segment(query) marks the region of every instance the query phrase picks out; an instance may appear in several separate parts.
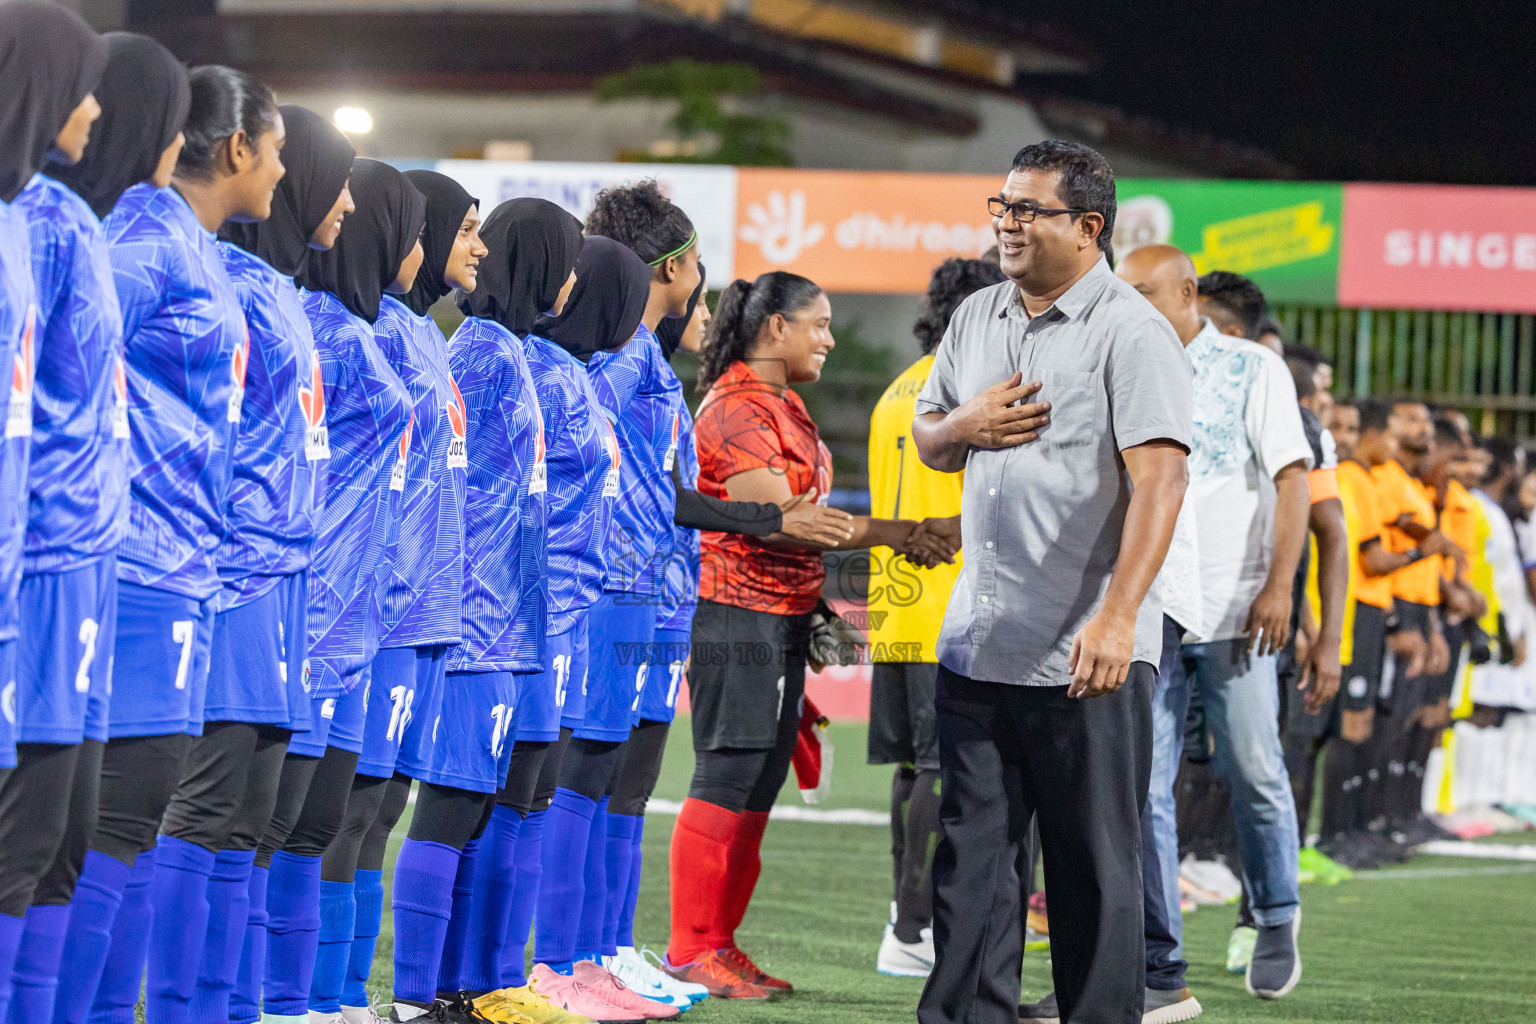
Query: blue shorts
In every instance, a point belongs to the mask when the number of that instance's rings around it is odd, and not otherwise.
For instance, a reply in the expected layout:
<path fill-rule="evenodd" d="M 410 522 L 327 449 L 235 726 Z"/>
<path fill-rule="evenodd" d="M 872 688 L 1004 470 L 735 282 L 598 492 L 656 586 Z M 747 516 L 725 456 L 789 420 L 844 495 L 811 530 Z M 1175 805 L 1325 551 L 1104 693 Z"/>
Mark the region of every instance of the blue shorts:
<path fill-rule="evenodd" d="M 654 636 L 656 612 L 653 597 L 631 593 L 605 592 L 592 608 L 589 617 L 589 658 L 585 713 L 580 723 L 573 726 L 573 734 L 579 738 L 613 742 L 627 738 L 635 719 L 648 670 L 644 659 Z"/>
<path fill-rule="evenodd" d="M 371 666 L 366 666 L 345 682 L 356 682 L 349 692 L 339 697 L 310 699 L 310 718 L 308 731 L 296 733 L 290 738 L 288 753 L 316 757 L 323 756 L 328 745 L 353 753 L 361 753 L 362 749 L 371 671 Z"/>
<path fill-rule="evenodd" d="M 15 653 L 15 741 L 24 743 L 77 744 L 86 738 L 104 742 L 108 734 L 108 708 L 117 622 L 116 555 L 108 555 L 95 563 L 69 571 L 23 576 L 19 592 L 19 636 Z"/>
<path fill-rule="evenodd" d="M 546 637 L 545 671 L 521 677 L 519 740 L 558 740 L 561 727 L 573 727 L 580 722 L 585 708 L 588 655 L 588 618 L 584 613 L 571 629 L 559 635 Z"/>
<path fill-rule="evenodd" d="M 374 658 L 358 774 L 388 779 L 404 761 L 420 766 L 430 754 L 430 732 L 441 707 L 443 680 L 446 671 L 448 644 L 421 647 L 381 648 Z"/>
<path fill-rule="evenodd" d="M 118 584 L 118 615 L 113 657 L 113 685 L 109 718 L 109 738 L 201 733 L 208 664 L 208 648 L 213 618 L 211 601 L 201 602 L 193 598 L 120 580 Z"/>
<path fill-rule="evenodd" d="M 520 676 L 509 672 L 448 672 L 443 684 L 440 713 L 427 732 L 428 743 L 426 765 L 401 768 L 406 774 L 419 781 L 481 793 L 497 792 L 505 781 L 515 734 L 515 706 Z"/>
<path fill-rule="evenodd" d="M 15 768 L 17 764 L 15 741 L 16 699 L 16 687 L 14 671 L 17 641 L 0 642 L 0 680 L 5 680 L 0 686 L 0 770 Z"/>
<path fill-rule="evenodd" d="M 277 586 L 252 602 L 217 613 L 213 625 L 204 720 L 280 725 L 298 732 L 309 729 L 311 702 L 305 692 L 304 662 L 307 656 L 306 610 L 307 606 L 306 572 L 285 576 Z"/>
<path fill-rule="evenodd" d="M 671 722 L 675 718 L 676 705 L 684 675 L 684 669 L 690 649 L 691 635 L 690 630 L 668 630 L 658 629 L 647 653 L 647 661 L 649 668 L 634 720 L 635 724 L 642 720 Z"/>

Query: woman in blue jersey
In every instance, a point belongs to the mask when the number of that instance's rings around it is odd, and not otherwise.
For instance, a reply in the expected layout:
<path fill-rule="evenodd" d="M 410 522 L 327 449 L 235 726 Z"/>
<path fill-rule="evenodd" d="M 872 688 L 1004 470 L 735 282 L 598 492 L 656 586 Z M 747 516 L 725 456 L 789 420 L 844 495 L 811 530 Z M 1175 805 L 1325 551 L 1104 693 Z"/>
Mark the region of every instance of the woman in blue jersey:
<path fill-rule="evenodd" d="M 126 191 L 105 222 L 116 289 L 123 317 L 130 460 L 128 525 L 118 553 L 119 595 L 109 733 L 102 772 L 99 817 L 90 849 L 105 856 L 87 862 L 80 885 L 124 893 L 120 912 L 103 900 L 99 914 L 73 909 L 69 942 L 86 948 L 79 959 L 69 953 L 56 1017 L 83 1016 L 94 994 L 97 1013 L 120 1013 L 135 1004 L 150 934 L 150 903 L 165 907 L 150 956 L 148 1014 L 157 1021 L 185 1013 L 186 997 L 171 983 L 184 958 L 198 958 L 205 905 L 195 865 L 178 842 L 160 864 L 155 837 L 193 736 L 201 732 L 208 634 L 220 585 L 214 552 L 222 532 L 249 345 L 244 317 L 213 235 L 226 220 L 264 220 L 282 172 L 283 123 L 270 90 L 244 73 L 211 65 L 192 72 L 190 105 L 171 188 L 142 183 Z M 184 929 L 199 932 L 196 948 L 182 941 Z M 111 931 L 110 956 L 94 935 Z"/>
<path fill-rule="evenodd" d="M 261 999 L 263 1017 L 306 1018 L 321 922 L 321 857 L 340 829 L 363 741 L 369 668 L 377 649 L 396 509 L 405 474 L 402 453 L 410 448 L 411 395 L 381 350 L 374 333 L 384 293 L 404 294 L 411 289 L 424 257 L 420 239 L 425 221 L 425 199 L 397 170 L 376 160 L 354 160 L 349 185 L 355 207 L 332 250 L 309 254 L 298 275 L 321 366 L 328 445 L 325 505 L 308 573 L 308 606 L 310 729 L 292 737 L 284 763 L 276 807 L 257 854 L 273 850 L 268 880 L 267 968 Z"/>
<path fill-rule="evenodd" d="M 302 688 L 306 614 L 305 572 L 320 513 L 315 482 L 325 474 L 324 419 L 313 336 L 292 277 L 309 251 L 331 248 L 351 202 L 346 186 L 354 151 L 337 129 L 311 111 L 288 105 L 280 109 L 287 138 L 281 155 L 288 171 L 276 190 L 271 216 L 262 222 L 226 222 L 218 248 L 245 316 L 249 345 L 230 487 L 224 501 L 224 535 L 214 555 L 221 585 L 211 636 L 203 728 L 187 756 L 180 785 L 164 817 L 154 885 L 156 925 L 151 960 L 165 956 L 161 941 L 179 942 L 162 985 L 178 1005 L 195 997 L 201 1012 L 226 1020 L 248 922 L 255 848 L 270 819 L 289 734 L 309 727 L 309 702 Z M 175 917 L 176 907 L 201 900 L 208 904 L 206 934 L 197 933 L 198 920 Z M 254 887 L 264 914 L 264 871 Z"/>
<path fill-rule="evenodd" d="M 29 909 L 40 879 L 54 859 L 63 836 L 83 726 L 85 696 L 77 696 L 73 670 L 64 686 L 48 686 L 63 676 L 62 665 L 52 680 L 39 680 L 42 660 L 35 653 L 54 624 L 26 615 L 27 631 L 21 632 L 22 608 L 56 604 L 32 587 L 18 601 L 30 507 L 29 451 L 32 435 L 35 352 L 53 310 L 38 289 L 60 277 L 45 239 L 29 236 L 30 209 L 18 197 L 47 157 L 71 163 L 80 160 L 100 108 L 92 95 L 105 63 L 106 43 L 72 13 L 40 5 L 17 4 L 0 7 L 0 365 L 11 369 L 0 455 L 0 679 L 2 683 L 0 725 L 0 1016 L 10 1007 L 14 966 L 23 968 L 23 1006 L 31 1008 L 29 979 L 39 965 L 30 948 L 18 959 L 24 930 L 35 917 L 37 935 L 57 948 L 64 920 L 53 907 L 36 915 Z M 72 588 L 74 611 L 100 613 L 78 585 Z M 79 660 L 80 642 L 60 635 L 56 644 L 74 662 Z"/>
<path fill-rule="evenodd" d="M 389 833 L 402 812 L 411 778 L 429 778 L 435 752 L 446 751 L 474 760 L 478 740 L 493 737 L 494 721 L 483 716 L 490 706 L 460 707 L 455 689 L 443 690 L 449 647 L 461 640 L 464 540 L 463 512 L 467 458 L 464 407 L 449 366 L 447 341 L 427 310 L 453 288 L 472 293 L 484 247 L 478 235 L 478 202 L 450 178 L 432 171 L 407 171 L 404 176 L 425 198 L 424 262 L 412 288 L 403 297 L 383 296 L 374 339 L 411 394 L 414 414 L 397 517 L 400 526 L 390 558 L 394 571 L 385 582 L 379 650 L 372 663 L 362 749 L 341 829 L 322 859 L 321 932 L 309 1007 L 311 1014 L 343 1015 L 354 1024 L 364 1024 L 372 1013 L 366 987 L 383 908 L 382 864 Z"/>
<path fill-rule="evenodd" d="M 110 658 L 116 617 L 116 551 L 125 523 L 127 493 L 126 454 L 128 428 L 121 318 L 102 221 L 125 189 L 147 178 L 162 187 L 170 183 L 190 98 L 186 69 L 161 45 L 141 35 L 109 34 L 107 63 L 97 90 L 102 112 L 80 161 L 48 163 L 17 200 L 29 215 L 40 311 L 29 480 L 30 502 L 21 604 L 21 637 L 16 706 L 22 742 L 45 741 L 57 762 L 76 756 L 72 773 L 60 762 L 48 774 L 66 797 L 36 795 L 33 814 L 57 814 L 64 830 L 57 852 L 34 893 L 16 971 L 13 1011 L 24 1019 L 51 1019 L 76 879 L 88 854 L 86 847 L 95 826 L 102 755 L 107 737 Z M 89 661 L 86 640 L 94 637 Z"/>

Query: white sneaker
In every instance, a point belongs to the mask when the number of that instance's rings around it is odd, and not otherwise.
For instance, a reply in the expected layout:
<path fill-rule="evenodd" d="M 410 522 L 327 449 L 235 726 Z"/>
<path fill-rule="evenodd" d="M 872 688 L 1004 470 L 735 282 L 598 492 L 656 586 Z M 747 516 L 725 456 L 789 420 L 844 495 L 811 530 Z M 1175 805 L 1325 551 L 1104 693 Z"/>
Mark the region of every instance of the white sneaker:
<path fill-rule="evenodd" d="M 371 1005 L 361 1006 L 350 1006 L 342 1005 L 341 1010 L 341 1015 L 345 1024 L 387 1024 L 386 1019 L 377 1014 L 376 1010 Z"/>
<path fill-rule="evenodd" d="M 1213 894 L 1228 903 L 1236 903 L 1241 895 L 1241 883 L 1227 865 L 1219 860 L 1205 861 L 1196 860 L 1192 854 L 1185 857 L 1180 866 L 1180 875 L 1201 889 Z"/>
<path fill-rule="evenodd" d="M 663 981 L 671 991 L 677 992 L 694 1004 L 700 1003 L 710 997 L 710 990 L 705 985 L 683 981 L 662 968 L 662 958 L 647 947 L 639 949 L 638 955 L 644 965 L 660 974 Z M 626 951 L 635 952 L 634 947 L 620 947 L 620 955 Z"/>
<path fill-rule="evenodd" d="M 891 976 L 927 978 L 932 970 L 936 959 L 931 928 L 921 930 L 919 942 L 903 943 L 895 937 L 893 925 L 886 925 L 877 957 L 877 972 Z"/>
<path fill-rule="evenodd" d="M 322 1012 L 311 1009 L 307 1011 L 307 1024 L 344 1024 L 343 1016 L 340 1012 L 334 1013 Z"/>
<path fill-rule="evenodd" d="M 603 966 L 629 988 L 644 998 L 686 1010 L 691 1007 L 692 1001 L 682 989 L 694 987 L 685 985 L 651 965 L 634 947 L 619 947 L 616 955 L 603 957 Z"/>

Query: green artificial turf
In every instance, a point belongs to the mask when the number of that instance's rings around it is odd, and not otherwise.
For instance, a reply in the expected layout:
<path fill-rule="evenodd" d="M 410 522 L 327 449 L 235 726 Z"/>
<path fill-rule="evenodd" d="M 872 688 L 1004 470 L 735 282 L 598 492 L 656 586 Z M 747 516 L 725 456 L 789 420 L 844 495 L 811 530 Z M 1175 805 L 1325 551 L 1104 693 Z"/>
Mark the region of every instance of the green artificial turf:
<path fill-rule="evenodd" d="M 1402 867 L 1368 874 L 1335 887 L 1304 886 L 1303 981 L 1290 998 L 1264 1004 L 1244 994 L 1242 980 L 1222 969 L 1233 908 L 1203 908 L 1184 919 L 1190 983 L 1212 1022 L 1382 1022 L 1386 1024 L 1529 1024 L 1536 1021 L 1536 865 L 1423 856 Z M 857 1024 L 914 1021 L 921 981 L 878 976 L 873 965 L 892 893 L 888 830 L 879 827 L 775 821 L 765 835 L 762 879 L 738 939 L 763 966 L 797 984 L 794 997 L 765 1005 L 708 1001 L 685 1015 L 689 1024 L 775 1022 Z M 834 725 L 837 760 L 829 808 L 885 809 L 891 770 L 863 765 L 863 725 Z M 667 936 L 667 845 L 673 818 L 655 813 L 647 819 L 644 878 L 636 925 L 637 939 L 661 951 Z M 681 801 L 692 762 L 685 719 L 678 720 L 656 796 Z M 1022 978 L 1026 999 L 1050 988 L 1048 955 L 1028 953 Z M 388 992 L 390 920 L 388 901 L 372 984 L 382 998 Z M 799 803 L 791 782 L 780 801 Z"/>

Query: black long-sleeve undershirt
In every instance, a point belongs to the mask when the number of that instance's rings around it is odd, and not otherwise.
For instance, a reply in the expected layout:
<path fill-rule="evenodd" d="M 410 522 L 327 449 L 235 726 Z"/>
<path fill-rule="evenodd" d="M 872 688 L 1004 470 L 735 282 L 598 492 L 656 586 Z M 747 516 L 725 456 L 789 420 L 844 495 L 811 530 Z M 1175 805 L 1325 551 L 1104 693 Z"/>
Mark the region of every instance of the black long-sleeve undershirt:
<path fill-rule="evenodd" d="M 780 531 L 782 524 L 782 511 L 777 504 L 726 500 L 705 495 L 684 485 L 678 468 L 674 465 L 672 479 L 676 495 L 674 523 L 685 528 L 760 536 L 767 536 Z"/>

